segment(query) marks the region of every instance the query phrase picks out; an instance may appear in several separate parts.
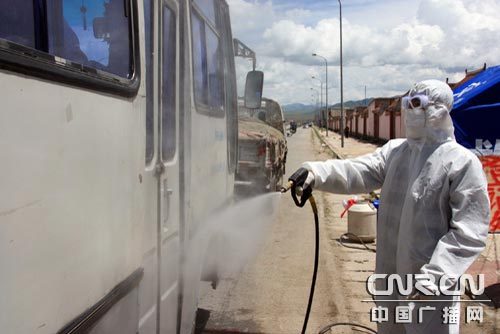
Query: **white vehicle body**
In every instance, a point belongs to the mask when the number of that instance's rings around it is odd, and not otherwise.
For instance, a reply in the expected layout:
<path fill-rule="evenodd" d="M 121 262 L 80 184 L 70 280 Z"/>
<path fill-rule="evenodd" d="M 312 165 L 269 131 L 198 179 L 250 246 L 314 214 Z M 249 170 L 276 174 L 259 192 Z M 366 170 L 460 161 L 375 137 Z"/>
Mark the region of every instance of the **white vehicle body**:
<path fill-rule="evenodd" d="M 215 0 L 216 23 L 210 24 L 204 14 L 206 0 L 106 0 L 124 2 L 130 25 L 130 71 L 127 78 L 108 74 L 103 64 L 96 73 L 88 70 L 96 61 L 89 61 L 87 68 L 73 64 L 59 57 L 42 57 L 50 53 L 13 43 L 0 33 L 0 81 L 2 106 L 0 110 L 0 160 L 2 164 L 0 176 L 0 332 L 9 334 L 40 333 L 190 333 L 195 318 L 198 279 L 184 277 L 181 264 L 191 234 L 207 215 L 230 202 L 233 194 L 237 139 L 236 111 L 237 105 L 232 40 L 227 3 Z M 193 49 L 196 43 L 208 43 L 194 40 L 192 21 L 195 16 L 204 25 L 206 40 L 209 28 L 218 33 L 217 74 L 218 86 L 214 88 L 208 62 L 197 68 L 194 53 L 207 49 Z M 216 108 L 209 102 L 200 102 L 194 76 L 208 77 L 210 89 L 220 89 L 222 104 Z M 60 0 L 55 2 L 66 11 L 71 2 Z M 94 20 L 94 34 L 99 35 L 99 20 Z M 166 74 L 168 60 L 174 64 Z M 108 66 L 112 63 L 110 46 Z M 11 1 L 11 7 L 22 2 Z"/>

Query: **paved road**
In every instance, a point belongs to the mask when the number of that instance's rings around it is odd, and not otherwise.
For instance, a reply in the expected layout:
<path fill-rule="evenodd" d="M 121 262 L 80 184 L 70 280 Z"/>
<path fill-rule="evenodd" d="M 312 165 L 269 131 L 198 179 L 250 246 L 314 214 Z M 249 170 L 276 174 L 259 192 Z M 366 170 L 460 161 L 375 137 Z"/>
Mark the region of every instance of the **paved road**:
<path fill-rule="evenodd" d="M 200 316 L 209 319 L 201 333 L 300 333 L 307 302 L 312 271 L 314 248 L 314 223 L 311 209 L 307 206 L 302 209 L 295 207 L 288 193 L 280 199 L 279 213 L 258 256 L 238 275 L 223 278 L 217 290 L 211 290 L 207 285 L 203 286 L 200 306 Z M 349 259 L 342 258 L 335 254 L 339 247 L 335 239 L 346 226 L 332 218 L 333 210 L 340 211 L 339 198 L 328 198 L 319 193 L 317 200 L 320 208 L 321 240 L 320 268 L 317 280 L 316 291 L 308 333 L 317 333 L 320 328 L 334 321 L 356 319 L 356 314 L 346 298 L 347 291 L 352 289 L 345 287 L 345 272 L 341 275 L 342 268 Z M 288 138 L 289 152 L 287 166 L 287 173 L 291 173 L 297 169 L 303 161 L 329 158 L 311 129 L 300 128 L 294 136 Z M 363 280 L 358 277 L 356 289 L 364 289 Z M 363 309 L 363 319 L 368 320 L 367 311 Z M 364 254 L 354 256 L 362 261 Z M 326 225 L 339 224 L 335 229 Z"/>
<path fill-rule="evenodd" d="M 314 223 L 310 207 L 296 208 L 288 194 L 281 198 L 277 216 L 258 255 L 239 275 L 230 275 L 223 279 L 217 290 L 210 290 L 208 283 L 203 286 L 199 315 L 207 321 L 197 333 L 248 333 L 285 334 L 300 333 L 307 302 L 313 262 Z M 370 323 L 369 312 L 374 303 L 361 301 L 371 299 L 366 290 L 366 279 L 373 271 L 375 264 L 375 254 L 366 250 L 346 248 L 339 244 L 338 239 L 346 230 L 346 218 L 339 217 L 343 209 L 341 201 L 349 196 L 316 192 L 315 196 L 320 210 L 320 264 L 315 297 L 307 333 L 317 333 L 320 328 L 332 322 L 356 322 L 375 329 L 375 324 Z M 328 148 L 320 142 L 312 130 L 299 128 L 297 133 L 288 139 L 289 155 L 286 172 L 293 173 L 304 160 L 324 160 L 333 156 Z M 485 308 L 484 323 L 465 325 L 461 320 L 461 332 L 465 334 L 482 333 L 497 333 L 500 326 L 500 310 Z M 347 157 L 355 156 L 373 151 L 376 146 L 354 140 L 346 141 L 345 148 L 338 148 L 338 135 L 331 133 L 327 139 L 330 145 Z M 330 333 L 361 333 L 348 327 L 337 327 Z"/>

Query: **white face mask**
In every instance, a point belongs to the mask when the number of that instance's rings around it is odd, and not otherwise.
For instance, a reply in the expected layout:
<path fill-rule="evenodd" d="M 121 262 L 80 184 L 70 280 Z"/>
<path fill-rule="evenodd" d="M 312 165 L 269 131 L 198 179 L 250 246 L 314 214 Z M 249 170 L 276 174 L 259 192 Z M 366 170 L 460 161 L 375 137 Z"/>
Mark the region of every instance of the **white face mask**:
<path fill-rule="evenodd" d="M 406 134 L 407 138 L 413 139 L 417 140 L 425 138 L 426 130 L 426 111 L 422 108 L 415 108 L 411 109 L 405 109 L 404 111 L 406 114 L 405 120 L 406 128 Z"/>
<path fill-rule="evenodd" d="M 405 116 L 406 134 L 409 144 L 420 148 L 427 143 L 441 143 L 450 140 L 454 140 L 454 130 L 452 121 L 449 113 L 453 104 L 453 93 L 447 84 L 436 80 L 427 80 L 416 84 L 410 91 L 408 95 L 402 98 L 402 110 Z"/>

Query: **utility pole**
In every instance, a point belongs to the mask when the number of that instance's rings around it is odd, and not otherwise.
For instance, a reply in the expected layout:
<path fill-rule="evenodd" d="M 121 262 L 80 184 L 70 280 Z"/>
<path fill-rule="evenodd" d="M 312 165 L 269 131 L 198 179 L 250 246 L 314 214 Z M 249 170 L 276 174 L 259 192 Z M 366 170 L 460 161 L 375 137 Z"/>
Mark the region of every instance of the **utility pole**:
<path fill-rule="evenodd" d="M 342 45 L 342 7 L 341 0 L 338 0 L 339 5 L 340 27 L 340 80 L 341 109 L 340 129 L 341 133 L 341 146 L 343 149 L 344 145 L 344 119 L 343 98 L 343 66 Z"/>

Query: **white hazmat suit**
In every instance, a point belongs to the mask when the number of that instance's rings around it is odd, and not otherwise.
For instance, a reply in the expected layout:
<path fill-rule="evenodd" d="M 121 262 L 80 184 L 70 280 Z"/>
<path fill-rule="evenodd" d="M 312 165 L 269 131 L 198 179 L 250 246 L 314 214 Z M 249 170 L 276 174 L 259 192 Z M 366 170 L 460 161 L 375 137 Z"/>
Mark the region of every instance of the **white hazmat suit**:
<path fill-rule="evenodd" d="M 433 274 L 437 282 L 443 274 L 453 277 L 447 280 L 447 286 L 453 288 L 457 278 L 465 272 L 484 248 L 488 232 L 490 209 L 486 179 L 479 159 L 455 141 L 450 113 L 453 103 L 453 93 L 447 84 L 433 79 L 416 84 L 410 91 L 409 96 L 424 95 L 428 98 L 428 106 L 405 110 L 407 139 L 396 139 L 390 141 L 374 153 L 348 160 L 330 160 L 323 162 L 307 162 L 302 165 L 311 172 L 308 177 L 315 189 L 344 194 L 366 193 L 381 188 L 381 202 L 378 214 L 377 235 L 376 274 Z M 389 300 L 401 300 L 401 302 L 381 302 L 381 297 L 377 297 L 377 305 L 389 308 L 389 321 L 378 324 L 379 333 L 430 333 L 435 334 L 459 332 L 459 324 L 443 324 L 443 307 L 458 307 L 457 297 L 439 296 L 426 298 L 447 300 L 451 302 L 408 302 L 405 297 L 395 294 L 382 297 Z M 412 324 L 397 324 L 394 320 L 394 308 L 401 305 L 412 306 Z M 435 307 L 435 312 L 422 311 L 422 323 L 418 323 L 418 309 L 424 306 Z M 430 286 L 431 290 L 438 287 Z"/>

